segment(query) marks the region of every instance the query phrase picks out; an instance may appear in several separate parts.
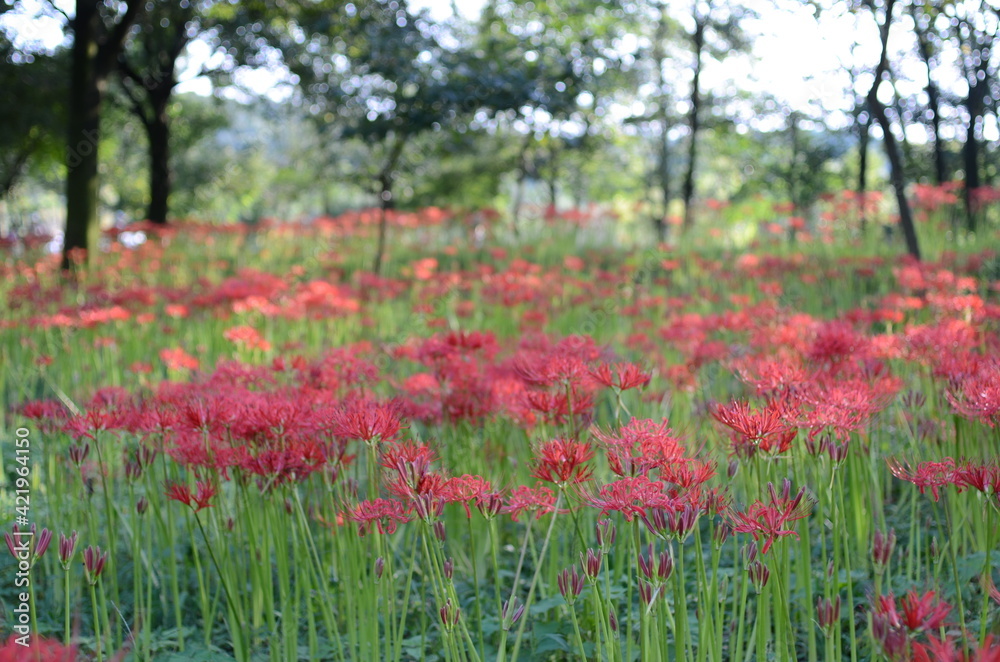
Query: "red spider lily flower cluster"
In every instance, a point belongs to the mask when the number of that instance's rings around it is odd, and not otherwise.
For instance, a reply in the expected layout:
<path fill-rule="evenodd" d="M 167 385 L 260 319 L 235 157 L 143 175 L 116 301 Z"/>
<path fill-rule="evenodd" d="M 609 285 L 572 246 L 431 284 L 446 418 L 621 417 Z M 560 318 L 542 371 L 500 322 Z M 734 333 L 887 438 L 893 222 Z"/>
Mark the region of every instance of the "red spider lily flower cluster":
<path fill-rule="evenodd" d="M 544 481 L 554 483 L 561 486 L 585 482 L 591 478 L 593 470 L 586 463 L 594 457 L 594 452 L 588 443 L 574 441 L 566 439 L 557 439 L 545 443 L 537 450 L 535 459 L 536 467 L 532 476 Z"/>
<path fill-rule="evenodd" d="M 935 502 L 940 498 L 940 489 L 947 486 L 955 486 L 960 493 L 966 489 L 973 489 L 983 494 L 995 507 L 1000 508 L 1000 463 L 996 460 L 983 461 L 965 460 L 956 462 L 953 458 L 945 458 L 940 461 L 929 461 L 920 463 L 914 468 L 894 458 L 888 458 L 887 463 L 892 474 L 898 478 L 916 485 L 923 495 L 929 489 Z"/>
<path fill-rule="evenodd" d="M 378 498 L 361 502 L 349 511 L 347 515 L 350 520 L 358 523 L 360 535 L 364 535 L 370 531 L 374 525 L 379 534 L 391 534 L 395 532 L 398 524 L 408 522 L 410 518 L 404 504 L 396 500 Z"/>
<path fill-rule="evenodd" d="M 787 528 L 790 523 L 808 517 L 812 510 L 813 499 L 807 496 L 805 487 L 800 488 L 795 496 L 791 496 L 791 482 L 787 479 L 783 482 L 780 494 L 772 483 L 768 483 L 769 500 L 767 502 L 757 501 L 751 504 L 745 513 L 730 509 L 728 515 L 734 532 L 749 533 L 756 542 L 764 541 L 760 553 L 766 554 L 774 543 L 781 537 L 792 535 L 798 538 L 798 533 L 793 529 Z"/>
<path fill-rule="evenodd" d="M 761 409 L 752 409 L 747 401 L 736 400 L 729 405 L 719 405 L 711 411 L 712 417 L 732 431 L 732 446 L 734 454 L 742 458 L 752 457 L 758 450 L 770 454 L 780 454 L 788 451 L 797 433 L 797 428 L 788 422 L 789 414 L 788 407 L 779 400 L 770 400 Z"/>
<path fill-rule="evenodd" d="M 650 382 L 651 374 L 632 363 L 621 363 L 613 364 L 601 363 L 587 370 L 590 377 L 599 384 L 620 392 L 647 386 Z"/>
<path fill-rule="evenodd" d="M 182 503 L 190 508 L 196 513 L 213 505 L 209 502 L 217 493 L 217 488 L 207 481 L 199 481 L 196 486 L 196 490 L 193 493 L 189 485 L 177 483 L 172 483 L 167 486 L 166 496 L 170 499 Z"/>
<path fill-rule="evenodd" d="M 929 591 L 920 596 L 914 591 L 910 591 L 899 601 L 891 594 L 877 597 L 874 602 L 871 620 L 872 636 L 881 648 L 883 653 L 891 660 L 930 659 L 939 659 L 926 657 L 928 653 L 942 644 L 931 637 L 926 644 L 920 639 L 924 633 L 935 633 L 943 626 L 947 617 L 951 610 L 951 606 L 940 599 L 934 591 Z"/>

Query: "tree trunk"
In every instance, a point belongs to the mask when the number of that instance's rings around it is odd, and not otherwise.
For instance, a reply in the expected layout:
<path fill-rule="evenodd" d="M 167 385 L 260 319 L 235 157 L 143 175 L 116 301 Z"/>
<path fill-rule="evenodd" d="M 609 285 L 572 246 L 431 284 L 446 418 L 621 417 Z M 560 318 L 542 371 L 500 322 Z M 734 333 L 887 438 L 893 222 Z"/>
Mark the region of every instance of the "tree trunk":
<path fill-rule="evenodd" d="M 375 258 L 373 266 L 373 273 L 380 274 L 386 248 L 387 236 L 388 212 L 395 206 L 395 202 L 392 191 L 395 176 L 394 171 L 407 141 L 407 135 L 396 135 L 389 153 L 378 177 L 380 205 L 380 214 L 377 245 Z"/>
<path fill-rule="evenodd" d="M 857 203 L 861 235 L 867 234 L 867 207 L 866 203 L 869 148 L 870 136 L 871 114 L 870 109 L 865 115 L 864 121 L 858 116 L 857 122 L 859 134 L 859 167 L 857 185 Z"/>
<path fill-rule="evenodd" d="M 683 196 L 684 212 L 683 227 L 685 231 L 689 230 L 694 222 L 694 212 L 692 206 L 694 191 L 694 179 L 697 156 L 697 138 L 700 125 L 700 107 L 701 103 L 700 86 L 700 79 L 702 67 L 702 54 L 707 18 L 697 17 L 693 40 L 693 48 L 695 56 L 695 64 L 690 101 L 691 105 L 689 112 L 689 128 L 690 134 L 688 148 L 688 157 L 682 192 Z"/>
<path fill-rule="evenodd" d="M 391 177 L 382 177 L 380 189 L 380 214 L 378 232 L 377 247 L 373 267 L 373 274 L 380 275 L 382 265 L 384 257 L 387 237 L 387 232 L 388 212 L 392 207 L 392 186 Z"/>
<path fill-rule="evenodd" d="M 98 69 L 97 60 L 100 17 L 96 1 L 78 0 L 72 24 L 74 36 L 71 57 L 70 103 L 68 115 L 66 201 L 66 224 L 62 268 L 69 269 L 73 264 L 73 256 L 81 250 L 89 260 L 89 252 L 96 245 L 99 232 L 98 211 L 98 146 L 100 135 L 100 111 L 107 80 Z"/>
<path fill-rule="evenodd" d="M 101 105 L 107 89 L 109 76 L 128 33 L 145 4 L 134 0 L 127 2 L 125 11 L 112 27 L 106 27 L 99 10 L 103 3 L 98 0 L 77 0 L 75 14 L 70 23 L 74 34 L 71 58 L 67 145 L 66 214 L 62 268 L 66 271 L 74 265 L 73 257 L 80 250 L 88 261 L 99 236 L 98 207 L 99 182 L 98 178 Z"/>
<path fill-rule="evenodd" d="M 895 0 L 886 0 L 884 22 L 880 27 L 882 49 L 879 63 L 876 69 L 872 86 L 867 96 L 869 110 L 878 122 L 883 132 L 883 140 L 887 156 L 890 162 L 891 178 L 899 210 L 900 222 L 909 254 L 919 261 L 921 257 L 918 238 L 909 204 L 905 194 L 905 175 L 899 148 L 892 130 L 891 124 L 887 116 L 885 107 L 878 98 L 877 92 L 888 67 L 888 42 Z"/>
<path fill-rule="evenodd" d="M 553 214 L 557 212 L 558 174 L 558 151 L 554 144 L 549 148 L 550 167 L 550 171 L 547 184 L 549 191 L 549 202 Z"/>
<path fill-rule="evenodd" d="M 169 161 L 169 127 L 166 104 L 161 107 L 155 108 L 146 126 L 149 146 L 150 184 L 150 200 L 147 212 L 147 220 L 155 224 L 166 224 L 172 183 L 172 177 Z"/>
<path fill-rule="evenodd" d="M 966 216 L 966 227 L 969 232 L 975 232 L 977 228 L 977 215 L 973 198 L 973 191 L 981 185 L 980 170 L 980 145 L 976 133 L 976 126 L 984 114 L 984 106 L 985 84 L 981 84 L 970 87 L 965 104 L 969 117 L 966 133 L 966 139 L 962 149 L 964 176 L 963 200 Z"/>

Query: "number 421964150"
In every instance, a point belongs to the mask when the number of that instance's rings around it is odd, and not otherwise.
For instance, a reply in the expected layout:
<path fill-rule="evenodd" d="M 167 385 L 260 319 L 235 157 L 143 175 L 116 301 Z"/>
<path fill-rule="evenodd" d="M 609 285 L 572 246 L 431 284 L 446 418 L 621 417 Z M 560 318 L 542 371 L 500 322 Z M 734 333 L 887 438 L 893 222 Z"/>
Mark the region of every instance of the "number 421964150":
<path fill-rule="evenodd" d="M 29 430 L 25 428 L 18 428 L 15 432 L 15 463 L 20 466 L 15 466 L 15 472 L 17 476 L 15 480 L 15 510 L 20 517 L 27 517 L 30 506 L 29 488 L 30 484 L 29 477 L 31 469 L 30 464 L 30 447 Z"/>

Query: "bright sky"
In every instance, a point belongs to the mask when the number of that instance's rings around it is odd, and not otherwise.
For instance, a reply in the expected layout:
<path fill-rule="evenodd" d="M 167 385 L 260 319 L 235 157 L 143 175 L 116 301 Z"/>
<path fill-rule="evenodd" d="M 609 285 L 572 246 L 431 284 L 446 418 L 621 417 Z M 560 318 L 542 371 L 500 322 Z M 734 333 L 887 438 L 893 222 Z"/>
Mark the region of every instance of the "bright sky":
<path fill-rule="evenodd" d="M 848 89 L 850 82 L 844 67 L 851 59 L 852 48 L 858 62 L 875 64 L 879 50 L 877 29 L 870 15 L 863 11 L 859 17 L 826 15 L 820 24 L 813 15 L 812 8 L 798 0 L 747 0 L 746 4 L 759 13 L 759 18 L 746 21 L 744 27 L 754 38 L 753 58 L 729 58 L 724 65 L 707 61 L 703 77 L 705 89 L 732 89 L 737 81 L 740 89 L 755 93 L 768 93 L 790 108 L 808 113 L 820 106 L 829 110 L 847 111 L 851 105 Z M 0 27 L 13 28 L 18 43 L 51 49 L 64 42 L 59 18 L 31 18 L 44 3 L 40 0 L 23 0 L 25 11 L 21 17 L 10 11 L 0 19 Z M 211 53 L 207 44 L 195 42 L 188 51 L 189 75 L 182 74 L 179 90 L 209 94 L 212 86 L 206 78 L 191 79 L 192 75 Z M 410 6 L 415 9 L 427 8 L 433 17 L 440 20 L 448 17 L 456 4 L 466 16 L 473 17 L 479 13 L 484 0 L 466 0 L 453 4 L 452 0 L 411 0 Z M 284 77 L 282 73 L 259 70 L 242 76 L 240 83 L 251 90 L 280 98 L 282 94 L 275 89 Z M 923 67 L 913 57 L 902 63 L 899 87 L 903 95 L 921 94 L 926 82 Z M 898 48 L 907 49 L 910 30 L 909 17 L 898 14 L 894 32 Z M 923 126 L 913 126 L 910 138 L 924 140 Z M 68 12 L 72 11 L 73 0 L 56 0 L 56 4 Z M 860 79 L 858 85 L 866 90 L 871 80 L 869 73 Z M 841 124 L 835 115 L 829 119 L 831 124 Z M 996 133 L 996 126 L 991 126 L 987 132 Z"/>

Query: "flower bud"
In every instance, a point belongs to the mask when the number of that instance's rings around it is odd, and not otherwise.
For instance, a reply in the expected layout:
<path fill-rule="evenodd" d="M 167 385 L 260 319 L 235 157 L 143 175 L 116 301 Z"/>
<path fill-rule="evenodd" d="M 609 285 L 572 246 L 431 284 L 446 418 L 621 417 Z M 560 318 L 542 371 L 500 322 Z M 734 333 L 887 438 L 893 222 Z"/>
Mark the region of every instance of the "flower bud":
<path fill-rule="evenodd" d="M 877 575 L 881 575 L 885 572 L 891 559 L 894 549 L 896 541 L 896 536 L 894 529 L 890 529 L 887 535 L 878 530 L 874 534 L 871 553 L 874 569 Z"/>
<path fill-rule="evenodd" d="M 821 597 L 817 602 L 817 620 L 820 628 L 824 633 L 828 637 L 832 636 L 835 625 L 839 622 L 840 618 L 841 600 L 839 594 L 833 601 Z"/>
<path fill-rule="evenodd" d="M 597 522 L 596 529 L 598 546 L 602 553 L 606 554 L 611 550 L 616 538 L 616 528 L 614 522 L 610 519 L 602 519 Z"/>
<path fill-rule="evenodd" d="M 576 570 L 574 566 L 563 570 L 557 577 L 557 582 L 560 592 L 569 605 L 572 605 L 577 597 L 581 594 L 584 586 L 584 579 Z"/>
<path fill-rule="evenodd" d="M 754 585 L 755 589 L 758 594 L 762 592 L 768 581 L 770 574 L 769 569 L 761 561 L 754 561 L 749 564 L 747 569 L 749 577 Z"/>
<path fill-rule="evenodd" d="M 376 583 L 380 581 L 382 577 L 384 572 L 385 562 L 384 558 L 380 556 L 375 560 L 374 567 L 374 571 Z"/>
<path fill-rule="evenodd" d="M 520 604 L 517 596 L 513 596 L 509 601 L 505 601 L 502 606 L 501 622 L 503 630 L 508 631 L 521 617 L 525 609 L 525 604 Z"/>
<path fill-rule="evenodd" d="M 584 573 L 589 580 L 596 581 L 600 573 L 603 557 L 600 552 L 595 552 L 592 548 L 588 548 L 586 556 L 581 553 L 581 563 Z"/>

